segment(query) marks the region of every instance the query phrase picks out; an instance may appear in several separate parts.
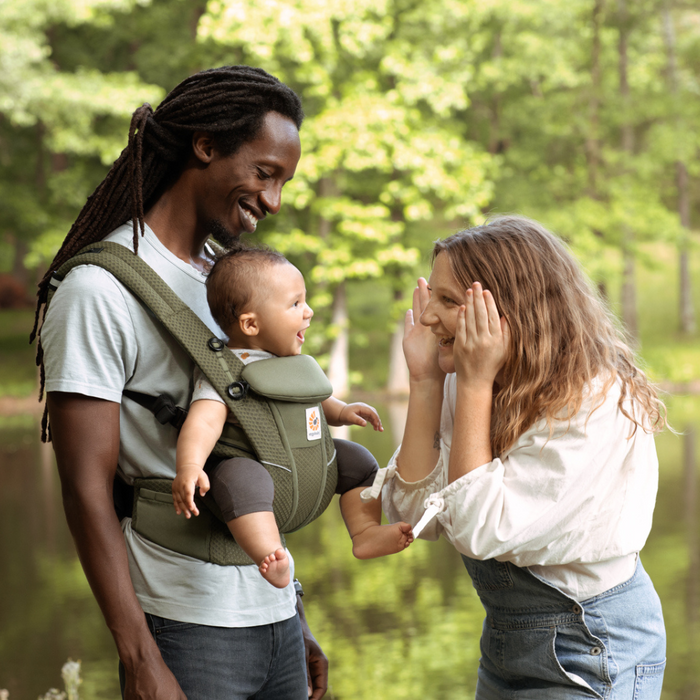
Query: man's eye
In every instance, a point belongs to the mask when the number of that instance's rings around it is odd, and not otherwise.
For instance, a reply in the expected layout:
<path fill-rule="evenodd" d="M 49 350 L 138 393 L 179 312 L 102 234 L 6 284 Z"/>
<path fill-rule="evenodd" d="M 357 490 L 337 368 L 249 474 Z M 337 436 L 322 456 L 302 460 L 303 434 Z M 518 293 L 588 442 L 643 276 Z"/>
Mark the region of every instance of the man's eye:
<path fill-rule="evenodd" d="M 272 176 L 270 174 L 260 168 L 257 168 L 258 174 L 259 179 L 264 180 L 268 179 Z"/>

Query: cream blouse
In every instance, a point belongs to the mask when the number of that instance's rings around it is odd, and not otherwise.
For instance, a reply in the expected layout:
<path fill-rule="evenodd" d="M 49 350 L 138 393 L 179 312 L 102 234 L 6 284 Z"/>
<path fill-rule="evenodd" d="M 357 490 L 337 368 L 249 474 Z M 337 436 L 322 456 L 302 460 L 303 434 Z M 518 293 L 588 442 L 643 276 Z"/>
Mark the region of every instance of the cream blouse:
<path fill-rule="evenodd" d="M 456 400 L 456 374 L 447 375 L 441 421 L 441 451 L 435 470 L 419 482 L 405 482 L 396 470 L 397 451 L 386 469 L 380 470 L 371 493 L 376 497 L 382 488 L 382 505 L 390 522 L 405 521 L 415 525 L 430 505 L 437 514 L 419 536 L 433 541 L 443 534 L 461 554 L 481 560 L 493 558 L 529 569 L 578 601 L 586 600 L 632 577 L 637 557 L 650 531 L 658 483 L 658 463 L 653 436 L 640 428 L 633 433 L 634 424 L 622 414 L 617 405 L 620 394 L 619 386 L 610 387 L 602 404 L 591 413 L 591 409 L 602 400 L 588 397 L 570 424 L 563 421 L 556 423 L 552 437 L 544 419 L 525 432 L 507 452 L 448 485 L 448 469 Z M 631 403 L 625 409 L 631 413 Z"/>

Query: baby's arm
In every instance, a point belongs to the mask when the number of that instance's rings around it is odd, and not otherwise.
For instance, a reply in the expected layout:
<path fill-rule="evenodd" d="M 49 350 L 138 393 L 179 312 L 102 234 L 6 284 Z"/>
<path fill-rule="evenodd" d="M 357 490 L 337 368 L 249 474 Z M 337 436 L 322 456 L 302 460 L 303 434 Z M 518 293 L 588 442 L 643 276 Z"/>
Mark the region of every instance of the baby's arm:
<path fill-rule="evenodd" d="M 220 436 L 228 414 L 227 405 L 214 400 L 202 399 L 191 404 L 187 417 L 182 427 L 177 444 L 176 478 L 173 482 L 172 490 L 174 504 L 177 514 L 184 513 L 187 518 L 200 513 L 194 502 L 195 487 L 199 487 L 201 495 L 209 490 L 209 480 L 203 469 L 205 463 Z"/>
<path fill-rule="evenodd" d="M 381 420 L 377 412 L 373 407 L 361 402 L 357 402 L 348 404 L 332 396 L 322 402 L 322 407 L 328 424 L 332 426 L 351 425 L 357 425 L 364 427 L 368 422 L 374 427 L 375 431 L 383 431 Z"/>

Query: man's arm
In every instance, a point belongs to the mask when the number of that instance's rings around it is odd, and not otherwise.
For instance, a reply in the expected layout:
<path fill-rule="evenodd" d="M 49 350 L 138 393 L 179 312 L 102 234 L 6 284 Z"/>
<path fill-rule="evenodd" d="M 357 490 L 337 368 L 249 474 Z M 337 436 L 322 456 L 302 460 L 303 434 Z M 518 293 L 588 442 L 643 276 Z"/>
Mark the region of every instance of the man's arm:
<path fill-rule="evenodd" d="M 309 687 L 309 696 L 310 700 L 320 700 L 326 693 L 328 686 L 328 660 L 317 641 L 311 632 L 305 617 L 304 607 L 302 601 L 302 594 L 297 594 L 297 607 L 299 614 L 301 624 L 305 647 L 307 666 L 307 672 Z"/>
<path fill-rule="evenodd" d="M 126 670 L 125 700 L 184 700 L 185 696 L 175 678 L 165 664 L 148 628 L 143 611 L 136 597 L 130 577 L 125 542 L 114 508 L 112 494 L 119 453 L 119 404 L 78 394 L 51 392 L 47 396 L 53 443 L 60 475 L 65 513 L 83 569 L 117 646 L 119 656 Z"/>

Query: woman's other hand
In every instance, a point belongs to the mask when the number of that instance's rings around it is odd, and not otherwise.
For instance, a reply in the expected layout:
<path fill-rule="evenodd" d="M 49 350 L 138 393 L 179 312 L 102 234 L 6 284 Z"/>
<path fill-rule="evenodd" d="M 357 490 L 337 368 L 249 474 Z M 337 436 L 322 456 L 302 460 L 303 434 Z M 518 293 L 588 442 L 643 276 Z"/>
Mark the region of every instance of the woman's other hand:
<path fill-rule="evenodd" d="M 427 380 L 436 380 L 443 383 L 445 375 L 438 365 L 437 343 L 435 337 L 429 328 L 420 323 L 420 317 L 427 305 L 430 298 L 430 293 L 427 282 L 424 278 L 419 278 L 413 293 L 413 306 L 406 313 L 404 325 L 403 349 L 412 382 L 419 382 Z"/>
<path fill-rule="evenodd" d="M 486 385 L 492 388 L 494 381 L 498 382 L 503 367 L 508 355 L 510 343 L 510 330 L 505 318 L 500 317 L 493 296 L 488 290 L 484 290 L 479 282 L 475 282 L 471 288 L 467 290 L 465 304 L 459 308 L 454 347 L 454 360 L 458 381 L 465 382 L 471 385 Z"/>

